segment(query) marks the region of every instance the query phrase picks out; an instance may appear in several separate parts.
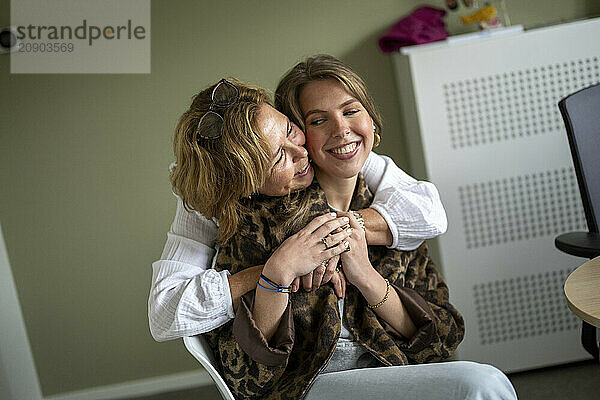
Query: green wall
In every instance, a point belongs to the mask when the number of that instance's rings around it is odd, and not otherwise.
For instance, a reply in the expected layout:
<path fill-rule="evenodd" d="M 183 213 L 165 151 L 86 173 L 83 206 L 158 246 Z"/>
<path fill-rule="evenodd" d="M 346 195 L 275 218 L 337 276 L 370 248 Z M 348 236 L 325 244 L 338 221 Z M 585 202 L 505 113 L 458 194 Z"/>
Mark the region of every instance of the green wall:
<path fill-rule="evenodd" d="M 198 367 L 179 341 L 156 344 L 149 334 L 146 312 L 152 262 L 159 257 L 176 205 L 170 190 L 167 167 L 172 160 L 171 138 L 178 115 L 185 110 L 193 93 L 224 76 L 232 76 L 273 90 L 281 74 L 305 55 L 324 52 L 340 57 L 363 75 L 383 113 L 385 130 L 380 152 L 390 154 L 400 166 L 408 169 L 390 57 L 379 52 L 375 41 L 386 28 L 421 2 L 392 0 L 298 1 L 265 0 L 261 1 L 152 1 L 152 73 L 148 75 L 10 75 L 9 56 L 0 56 L 0 219 L 42 388 L 46 395 L 191 370 Z M 600 14 L 598 1 L 507 1 L 513 23 L 531 25 Z M 9 25 L 9 1 L 1 0 L 0 26 Z"/>

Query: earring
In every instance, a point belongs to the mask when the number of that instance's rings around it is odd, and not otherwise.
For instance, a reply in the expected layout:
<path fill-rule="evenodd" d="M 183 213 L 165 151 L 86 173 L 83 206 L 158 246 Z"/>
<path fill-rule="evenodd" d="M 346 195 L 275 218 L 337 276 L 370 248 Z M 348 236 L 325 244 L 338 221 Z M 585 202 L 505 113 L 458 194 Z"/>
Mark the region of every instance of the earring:
<path fill-rule="evenodd" d="M 380 143 L 381 139 L 380 135 L 376 132 L 374 133 L 375 139 L 375 141 L 373 145 L 373 148 L 378 147 Z"/>

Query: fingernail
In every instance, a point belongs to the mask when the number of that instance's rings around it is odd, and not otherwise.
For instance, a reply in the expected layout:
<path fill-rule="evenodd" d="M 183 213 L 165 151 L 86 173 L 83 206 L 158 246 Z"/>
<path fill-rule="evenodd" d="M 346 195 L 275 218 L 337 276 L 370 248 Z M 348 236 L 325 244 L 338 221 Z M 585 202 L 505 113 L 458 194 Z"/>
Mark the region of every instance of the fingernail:
<path fill-rule="evenodd" d="M 347 222 L 345 223 L 349 223 L 349 218 L 347 217 L 342 217 L 342 221 Z"/>
<path fill-rule="evenodd" d="M 353 231 L 353 229 L 351 228 L 349 228 L 345 231 L 350 235 L 351 235 Z"/>
<path fill-rule="evenodd" d="M 334 217 L 338 216 L 337 215 L 337 213 L 333 212 L 331 212 L 330 215 Z"/>

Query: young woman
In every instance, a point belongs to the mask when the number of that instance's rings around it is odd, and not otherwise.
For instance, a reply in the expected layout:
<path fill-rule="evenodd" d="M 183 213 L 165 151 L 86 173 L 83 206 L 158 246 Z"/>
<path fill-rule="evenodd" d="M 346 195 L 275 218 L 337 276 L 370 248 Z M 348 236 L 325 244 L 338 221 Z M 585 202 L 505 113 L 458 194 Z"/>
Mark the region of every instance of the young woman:
<path fill-rule="evenodd" d="M 234 316 L 234 305 L 244 293 L 255 288 L 262 264 L 233 275 L 226 270 L 218 272 L 212 268 L 214 255 L 218 254 L 218 235 L 221 243 L 236 230 L 237 214 L 241 209 L 240 200 L 258 192 L 271 196 L 281 196 L 306 188 L 313 179 L 314 172 L 304 147 L 305 138 L 303 132 L 283 114 L 274 109 L 265 91 L 233 81 L 223 80 L 197 95 L 180 120 L 175 135 L 175 151 L 177 162 L 172 168 L 172 180 L 174 191 L 178 196 L 177 210 L 161 258 L 153 264 L 152 284 L 148 304 L 150 330 L 155 340 L 162 341 L 207 332 L 229 322 Z M 362 211 L 366 227 L 366 237 L 369 244 L 388 245 L 393 248 L 410 250 L 419 246 L 423 240 L 443 233 L 447 227 L 446 217 L 436 189 L 431 183 L 416 181 L 398 168 L 391 159 L 372 153 L 362 169 L 367 184 L 376 196 L 370 207 Z M 334 272 L 335 264 L 333 260 L 327 268 L 319 265 L 314 274 L 310 273 L 301 280 L 305 289 L 317 288 L 330 279 L 338 295 L 343 296 L 345 282 Z M 200 119 L 206 114 L 215 119 L 223 118 L 222 140 L 213 142 L 203 139 L 197 140 L 196 132 Z M 213 149 L 219 158 L 212 165 L 210 156 Z M 229 158 L 241 158 L 237 165 L 227 163 Z M 216 169 L 225 174 L 217 179 Z M 248 174 L 247 178 L 239 173 L 243 169 Z M 212 173 L 203 177 L 202 169 Z M 294 291 L 301 285 L 295 281 Z M 234 141 L 244 137 L 242 144 Z"/>
<path fill-rule="evenodd" d="M 316 180 L 303 192 L 309 206 L 289 211 L 285 199 L 259 195 L 246 203 L 248 213 L 242 218 L 234 235 L 224 243 L 216 260 L 215 269 L 236 273 L 251 265 L 265 262 L 255 290 L 242 297 L 234 321 L 206 334 L 228 386 L 238 398 L 275 399 L 327 398 L 343 396 L 350 399 L 381 398 L 410 399 L 515 399 L 516 395 L 507 377 L 493 367 L 469 362 L 423 364 L 443 360 L 453 353 L 464 334 L 464 321 L 448 300 L 448 289 L 428 254 L 425 244 L 413 251 L 401 251 L 380 246 L 368 246 L 359 213 L 348 214 L 349 228 L 343 227 L 347 237 L 338 237 L 335 228 L 346 222 L 324 212 L 337 212 L 368 208 L 373 198 L 359 173 L 381 131 L 379 119 L 364 83 L 353 71 L 331 56 L 317 56 L 297 65 L 280 82 L 276 96 L 307 130 L 307 145 L 314 163 Z M 328 284 L 310 292 L 290 292 L 292 281 L 317 268 L 319 247 L 322 252 L 343 248 L 340 267 L 350 284 L 343 299 L 339 299 Z M 287 229 L 292 214 L 296 223 Z"/>

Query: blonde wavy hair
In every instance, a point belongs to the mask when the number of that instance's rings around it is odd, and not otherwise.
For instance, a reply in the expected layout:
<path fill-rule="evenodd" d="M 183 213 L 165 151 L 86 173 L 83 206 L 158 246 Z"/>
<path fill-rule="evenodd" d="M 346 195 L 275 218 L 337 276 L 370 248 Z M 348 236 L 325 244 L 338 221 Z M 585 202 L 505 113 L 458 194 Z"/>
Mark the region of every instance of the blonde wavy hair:
<path fill-rule="evenodd" d="M 271 103 L 266 90 L 244 84 L 233 78 L 228 78 L 229 82 L 235 86 L 239 92 L 239 97 L 233 104 L 216 110 L 224 119 L 222 137 L 209 140 L 196 137 L 196 131 L 200 118 L 210 110 L 212 91 L 217 84 L 212 85 L 194 96 L 189 109 L 179 118 L 174 137 L 174 150 L 176 162 L 170 176 L 173 191 L 182 199 L 185 208 L 189 211 L 196 210 L 208 218 L 215 218 L 219 221 L 218 243 L 224 243 L 235 233 L 241 216 L 248 212 L 243 200 L 255 193 L 263 186 L 269 174 L 272 156 L 269 142 L 258 127 L 256 119 L 262 105 Z"/>
<path fill-rule="evenodd" d="M 299 102 L 300 93 L 304 85 L 314 81 L 330 79 L 336 80 L 365 107 L 376 127 L 376 132 L 381 135 L 382 129 L 382 119 L 378 111 L 365 83 L 359 75 L 341 61 L 330 55 L 322 54 L 309 57 L 294 66 L 282 77 L 275 91 L 275 107 L 305 131 L 304 120 Z"/>

